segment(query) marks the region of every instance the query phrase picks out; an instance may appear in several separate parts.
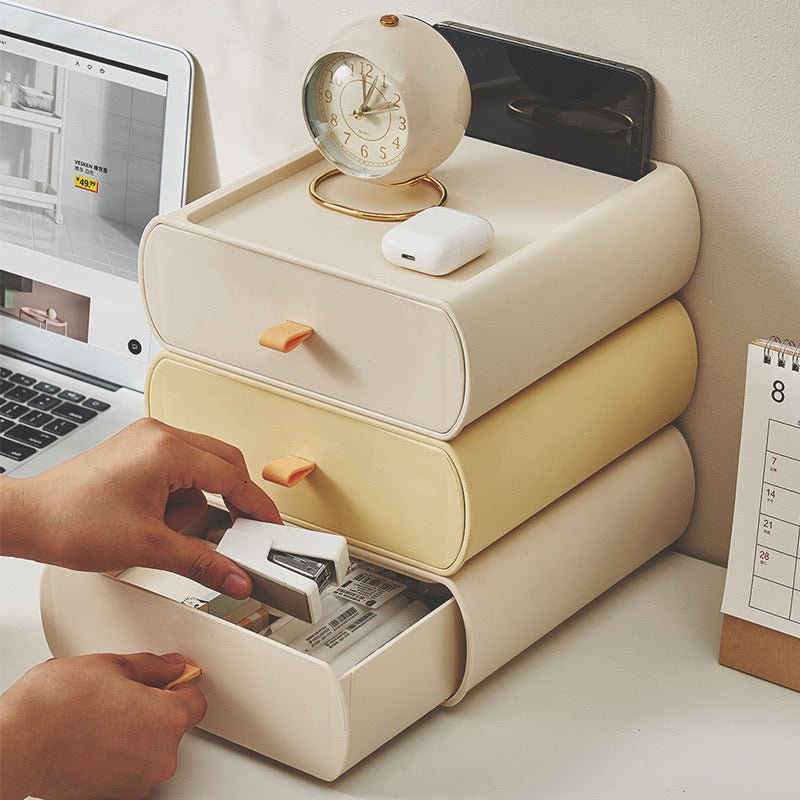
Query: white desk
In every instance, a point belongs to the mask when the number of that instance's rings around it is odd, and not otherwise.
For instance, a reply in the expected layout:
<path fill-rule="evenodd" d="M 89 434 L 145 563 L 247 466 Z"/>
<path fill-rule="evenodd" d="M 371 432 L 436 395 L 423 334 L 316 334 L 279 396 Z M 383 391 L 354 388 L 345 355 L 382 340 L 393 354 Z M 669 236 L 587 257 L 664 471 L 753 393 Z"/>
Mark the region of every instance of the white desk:
<path fill-rule="evenodd" d="M 197 730 L 183 738 L 176 777 L 156 790 L 152 797 L 173 800 L 336 798 L 443 800 L 540 798 L 621 799 L 681 798 L 711 800 L 798 800 L 800 796 L 800 695 L 716 664 L 721 620 L 719 609 L 725 570 L 669 551 L 659 556 L 478 686 L 456 708 L 435 710 L 334 783 L 328 785 Z M 50 656 L 38 622 L 38 565 L 2 558 L 0 581 L 2 667 L 0 682 L 4 690 L 24 669 Z"/>

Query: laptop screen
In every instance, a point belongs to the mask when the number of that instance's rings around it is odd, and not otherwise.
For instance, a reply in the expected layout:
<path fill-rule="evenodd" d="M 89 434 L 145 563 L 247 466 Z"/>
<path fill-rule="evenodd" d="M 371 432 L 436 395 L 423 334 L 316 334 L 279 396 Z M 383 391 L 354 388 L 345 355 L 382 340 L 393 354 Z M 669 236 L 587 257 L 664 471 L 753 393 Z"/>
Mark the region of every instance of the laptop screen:
<path fill-rule="evenodd" d="M 168 80 L 164 74 L 96 56 L 83 50 L 8 31 L 0 31 L 0 248 L 0 313 L 5 332 L 25 325 L 37 331 L 102 348 L 127 359 L 147 362 L 151 338 L 141 305 L 137 276 L 138 245 L 146 223 L 161 210 L 167 210 L 162 177 Z M 174 208 L 175 187 L 167 187 Z"/>

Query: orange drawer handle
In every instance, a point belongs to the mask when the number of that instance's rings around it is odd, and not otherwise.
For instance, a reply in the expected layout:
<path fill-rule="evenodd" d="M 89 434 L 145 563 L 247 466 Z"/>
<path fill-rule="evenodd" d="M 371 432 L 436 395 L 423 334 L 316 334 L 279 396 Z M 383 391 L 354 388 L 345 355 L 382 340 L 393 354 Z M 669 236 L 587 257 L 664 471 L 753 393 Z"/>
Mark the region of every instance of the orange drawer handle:
<path fill-rule="evenodd" d="M 186 662 L 184 670 L 180 676 L 164 686 L 163 690 L 170 690 L 182 685 L 202 675 L 202 669 L 188 662 Z"/>
<path fill-rule="evenodd" d="M 259 345 L 284 353 L 290 352 L 313 334 L 313 328 L 296 322 L 288 320 L 284 322 L 266 329 L 259 335 Z"/>
<path fill-rule="evenodd" d="M 288 455 L 270 462 L 262 470 L 263 479 L 285 487 L 293 487 L 317 468 L 315 463 L 294 455 Z"/>

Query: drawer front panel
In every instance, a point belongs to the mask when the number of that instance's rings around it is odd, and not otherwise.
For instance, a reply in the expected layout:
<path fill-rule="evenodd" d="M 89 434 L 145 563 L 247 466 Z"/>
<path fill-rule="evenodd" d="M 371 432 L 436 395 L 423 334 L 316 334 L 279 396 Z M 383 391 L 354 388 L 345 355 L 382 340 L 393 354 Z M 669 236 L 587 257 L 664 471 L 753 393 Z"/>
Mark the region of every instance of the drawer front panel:
<path fill-rule="evenodd" d="M 461 615 L 451 599 L 353 669 L 340 681 L 324 662 L 139 587 L 102 575 L 49 567 L 44 572 L 41 591 L 42 621 L 49 648 L 59 658 L 94 652 L 180 652 L 204 670 L 196 684 L 208 701 L 208 712 L 198 727 L 328 781 L 334 778 L 453 694 L 464 672 L 464 633 Z"/>
<path fill-rule="evenodd" d="M 441 436 L 454 427 L 465 399 L 465 370 L 460 339 L 448 315 L 442 309 L 280 259 L 159 224 L 145 237 L 142 278 L 147 309 L 158 337 L 167 347 L 322 399 Z M 312 328 L 313 334 L 290 352 L 280 352 L 259 344 L 262 332 L 289 319 Z"/>
<path fill-rule="evenodd" d="M 283 514 L 303 524 L 343 533 L 353 542 L 392 555 L 402 542 L 404 557 L 445 570 L 461 552 L 466 530 L 461 478 L 447 452 L 436 445 L 339 412 L 312 401 L 303 401 L 246 379 L 237 378 L 178 358 L 161 356 L 152 369 L 147 394 L 150 415 L 172 425 L 214 436 L 235 445 L 243 452 L 252 476 L 272 497 Z M 260 479 L 262 467 L 289 454 L 316 463 L 315 470 L 293 487 L 284 487 Z"/>

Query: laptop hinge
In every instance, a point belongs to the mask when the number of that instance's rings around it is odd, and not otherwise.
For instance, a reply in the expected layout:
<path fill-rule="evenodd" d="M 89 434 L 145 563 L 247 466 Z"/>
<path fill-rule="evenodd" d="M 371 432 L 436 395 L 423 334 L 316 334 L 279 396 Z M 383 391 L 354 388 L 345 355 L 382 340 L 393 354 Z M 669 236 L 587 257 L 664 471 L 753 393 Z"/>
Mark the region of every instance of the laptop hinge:
<path fill-rule="evenodd" d="M 124 387 L 120 385 L 104 379 L 34 356 L 4 345 L 0 345 L 0 353 L 7 356 L 41 367 L 109 391 L 115 392 Z"/>

